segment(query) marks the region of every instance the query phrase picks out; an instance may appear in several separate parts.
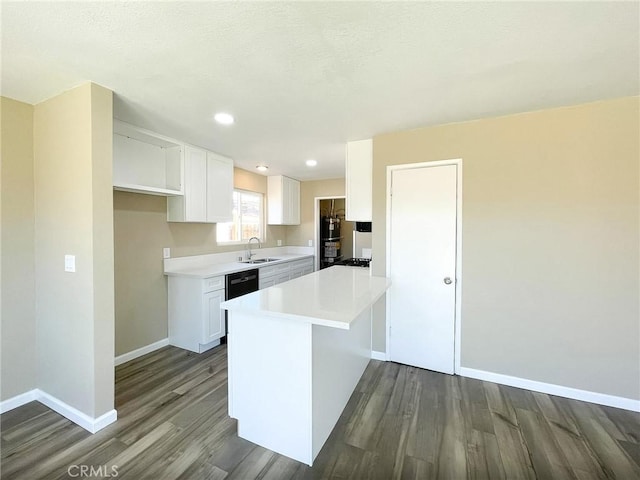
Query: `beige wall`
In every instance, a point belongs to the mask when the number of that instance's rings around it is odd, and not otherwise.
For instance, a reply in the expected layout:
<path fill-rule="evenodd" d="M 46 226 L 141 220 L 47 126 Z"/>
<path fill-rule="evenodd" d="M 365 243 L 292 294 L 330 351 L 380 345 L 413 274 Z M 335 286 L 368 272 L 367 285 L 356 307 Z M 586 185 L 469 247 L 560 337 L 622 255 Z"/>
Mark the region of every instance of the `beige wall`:
<path fill-rule="evenodd" d="M 113 329 L 113 256 L 111 194 L 111 147 L 112 103 L 111 92 L 93 84 L 85 84 L 35 106 L 34 115 L 36 302 L 38 361 L 38 387 L 69 405 L 92 417 L 97 417 L 113 409 Z M 64 272 L 64 254 L 76 255 L 76 273 Z"/>
<path fill-rule="evenodd" d="M 91 148 L 93 229 L 92 233 L 93 251 L 93 285 L 94 365 L 96 416 L 114 408 L 115 381 L 114 360 L 115 322 L 114 287 L 114 257 L 112 155 L 113 135 L 113 95 L 111 91 L 91 83 Z"/>
<path fill-rule="evenodd" d="M 386 166 L 456 158 L 463 158 L 462 267 L 462 366 L 628 398 L 640 399 L 639 224 L 640 101 L 636 97 L 388 134 L 374 137 L 374 253 L 376 274 L 384 274 L 385 262 Z M 383 338 L 383 323 L 376 324 L 376 338 Z M 378 343 L 375 350 L 385 348 Z"/>
<path fill-rule="evenodd" d="M 167 338 L 168 332 L 167 303 L 167 283 L 163 271 L 162 247 L 170 247 L 172 257 L 217 253 L 244 249 L 242 245 L 226 246 L 217 246 L 215 224 L 170 223 L 166 222 L 166 197 L 114 191 L 115 279 L 116 313 L 116 355 L 121 355 Z M 267 177 L 239 169 L 234 169 L 234 188 L 266 193 L 267 189 Z M 265 246 L 275 246 L 278 238 L 286 245 L 286 226 L 267 226 Z"/>
<path fill-rule="evenodd" d="M 1 140 L 1 273 L 2 280 L 1 301 L 1 319 L 0 402 L 36 388 L 36 341 L 34 241 L 34 183 L 33 160 L 33 106 L 2 97 L 0 106 Z"/>

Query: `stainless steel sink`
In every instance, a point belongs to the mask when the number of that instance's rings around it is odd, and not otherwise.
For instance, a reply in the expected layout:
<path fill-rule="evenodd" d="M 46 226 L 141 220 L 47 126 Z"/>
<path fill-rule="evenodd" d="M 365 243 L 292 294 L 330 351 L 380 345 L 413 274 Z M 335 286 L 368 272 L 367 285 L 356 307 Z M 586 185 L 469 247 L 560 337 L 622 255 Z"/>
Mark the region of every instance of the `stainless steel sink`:
<path fill-rule="evenodd" d="M 250 260 L 244 261 L 241 263 L 254 264 L 258 264 L 276 261 L 280 259 L 276 258 L 262 258 L 260 259 Z"/>

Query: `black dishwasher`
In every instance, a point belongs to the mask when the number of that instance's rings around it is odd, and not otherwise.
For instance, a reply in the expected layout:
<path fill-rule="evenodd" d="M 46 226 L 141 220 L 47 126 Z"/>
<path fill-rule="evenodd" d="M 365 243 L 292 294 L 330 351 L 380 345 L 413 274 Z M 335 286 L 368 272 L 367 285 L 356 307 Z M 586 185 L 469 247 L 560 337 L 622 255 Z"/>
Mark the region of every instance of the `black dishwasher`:
<path fill-rule="evenodd" d="M 225 300 L 229 300 L 251 292 L 257 291 L 259 288 L 259 269 L 252 269 L 225 275 Z"/>
<path fill-rule="evenodd" d="M 259 290 L 259 269 L 252 269 L 244 271 L 232 273 L 225 276 L 225 300 L 228 300 Z M 225 309 L 225 336 L 228 331 L 228 321 L 227 319 L 228 313 Z M 226 336 L 224 341 L 226 341 Z"/>

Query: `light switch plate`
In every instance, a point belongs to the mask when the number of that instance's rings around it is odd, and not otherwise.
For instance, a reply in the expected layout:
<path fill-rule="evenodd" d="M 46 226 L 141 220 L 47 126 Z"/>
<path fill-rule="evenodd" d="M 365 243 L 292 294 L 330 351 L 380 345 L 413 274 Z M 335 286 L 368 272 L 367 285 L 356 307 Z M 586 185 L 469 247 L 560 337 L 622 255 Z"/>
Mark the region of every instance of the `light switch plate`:
<path fill-rule="evenodd" d="M 168 247 L 164 247 L 163 250 L 163 258 L 166 259 L 171 258 L 170 253 L 170 248 Z"/>
<path fill-rule="evenodd" d="M 277 246 L 282 246 L 282 240 L 277 240 Z"/>
<path fill-rule="evenodd" d="M 311 247 L 313 246 L 313 240 L 308 240 L 308 246 Z"/>
<path fill-rule="evenodd" d="M 65 255 L 64 260 L 64 268 L 65 272 L 74 272 L 76 271 L 75 260 L 75 255 Z"/>

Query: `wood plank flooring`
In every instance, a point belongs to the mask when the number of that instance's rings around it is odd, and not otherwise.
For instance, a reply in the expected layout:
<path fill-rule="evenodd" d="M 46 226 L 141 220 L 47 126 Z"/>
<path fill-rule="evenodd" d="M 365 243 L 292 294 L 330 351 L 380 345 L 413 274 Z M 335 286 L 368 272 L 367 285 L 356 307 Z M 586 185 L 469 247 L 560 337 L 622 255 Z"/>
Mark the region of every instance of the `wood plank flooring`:
<path fill-rule="evenodd" d="M 450 376 L 387 362 L 371 361 L 331 436 L 311 468 L 239 438 L 236 434 L 236 422 L 227 416 L 227 372 L 226 345 L 199 355 L 169 346 L 116 368 L 116 404 L 119 420 L 93 436 L 36 401 L 1 415 L 1 479 L 48 479 L 79 478 L 83 464 L 94 477 L 132 479 L 382 479 L 640 479 L 640 414 L 455 376 Z"/>

